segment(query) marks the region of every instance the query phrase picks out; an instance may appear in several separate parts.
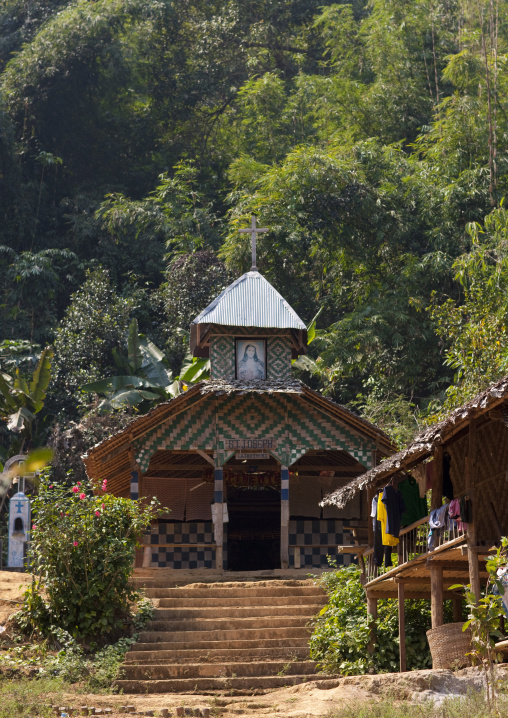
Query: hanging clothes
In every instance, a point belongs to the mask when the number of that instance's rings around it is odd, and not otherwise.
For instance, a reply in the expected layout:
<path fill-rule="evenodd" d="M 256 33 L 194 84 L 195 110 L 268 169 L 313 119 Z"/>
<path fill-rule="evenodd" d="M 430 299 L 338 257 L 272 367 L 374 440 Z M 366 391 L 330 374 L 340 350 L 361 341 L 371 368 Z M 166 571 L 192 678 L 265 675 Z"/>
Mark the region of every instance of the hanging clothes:
<path fill-rule="evenodd" d="M 449 515 L 450 519 L 455 520 L 459 531 L 463 531 L 467 530 L 467 523 L 464 523 L 461 519 L 460 501 L 457 499 L 455 499 L 450 502 L 449 507 Z"/>
<path fill-rule="evenodd" d="M 402 515 L 405 509 L 405 505 L 401 493 L 390 484 L 385 487 L 382 496 L 382 502 L 385 506 L 387 519 L 386 524 L 386 533 L 398 539 L 400 531 Z"/>
<path fill-rule="evenodd" d="M 401 517 L 401 526 L 407 526 L 427 516 L 428 511 L 426 498 L 421 498 L 420 493 L 419 485 L 414 477 L 408 477 L 399 483 L 398 490 L 403 500 L 405 507 Z"/>
<path fill-rule="evenodd" d="M 393 536 L 387 532 L 387 508 L 383 500 L 383 493 L 378 494 L 378 500 L 377 517 L 381 524 L 382 540 L 383 546 L 394 546 L 398 545 L 399 541 L 398 537 Z"/>
<path fill-rule="evenodd" d="M 371 514 L 373 533 L 373 561 L 376 566 L 381 566 L 383 561 L 383 549 L 382 536 L 381 523 L 377 518 L 377 513 L 378 497 L 377 495 L 372 499 Z"/>
<path fill-rule="evenodd" d="M 439 508 L 432 511 L 429 516 L 429 524 L 430 530 L 428 540 L 428 546 L 429 550 L 434 550 L 438 537 L 442 529 L 447 527 L 449 524 L 448 512 L 449 504 L 445 504 Z"/>
<path fill-rule="evenodd" d="M 454 499 L 454 494 L 453 485 L 451 479 L 450 469 L 451 465 L 451 458 L 448 453 L 444 453 L 443 458 L 443 489 L 442 493 L 444 497 L 449 499 L 450 501 Z"/>
<path fill-rule="evenodd" d="M 420 498 L 424 498 L 426 496 L 427 488 L 427 482 L 426 469 L 424 464 L 420 464 L 412 469 L 412 474 L 418 485 Z"/>

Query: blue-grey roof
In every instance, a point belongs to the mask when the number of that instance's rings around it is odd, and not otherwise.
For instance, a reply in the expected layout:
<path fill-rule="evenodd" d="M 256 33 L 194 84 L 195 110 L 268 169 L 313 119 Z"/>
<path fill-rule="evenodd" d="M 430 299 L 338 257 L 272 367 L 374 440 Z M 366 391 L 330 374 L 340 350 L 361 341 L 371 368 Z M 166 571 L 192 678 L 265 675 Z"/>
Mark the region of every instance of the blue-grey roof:
<path fill-rule="evenodd" d="M 205 309 L 194 319 L 193 324 L 215 324 L 233 326 L 272 328 L 287 328 L 305 330 L 306 326 L 289 304 L 258 271 L 251 270 L 240 277 L 228 287 Z"/>

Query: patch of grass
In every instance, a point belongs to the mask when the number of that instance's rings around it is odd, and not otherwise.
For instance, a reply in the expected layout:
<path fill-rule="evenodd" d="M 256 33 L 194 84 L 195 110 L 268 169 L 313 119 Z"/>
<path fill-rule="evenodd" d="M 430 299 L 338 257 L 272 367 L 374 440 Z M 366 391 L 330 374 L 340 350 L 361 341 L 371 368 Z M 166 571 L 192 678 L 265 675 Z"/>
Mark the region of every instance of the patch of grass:
<path fill-rule="evenodd" d="M 0 681 L 0 718 L 48 718 L 55 715 L 51 708 L 51 704 L 58 704 L 63 705 L 63 694 L 73 689 L 59 677 L 50 679 L 22 679 L 18 680 L 4 679 Z"/>
<path fill-rule="evenodd" d="M 398 702 L 388 699 L 377 702 L 368 702 L 330 711 L 325 718 L 463 718 L 467 715 L 471 718 L 492 718 L 500 716 L 508 716 L 508 696 L 502 694 L 499 699 L 499 712 L 489 710 L 484 693 L 471 692 L 467 696 L 450 698 L 439 704 L 428 702 L 417 704 L 406 702 Z"/>

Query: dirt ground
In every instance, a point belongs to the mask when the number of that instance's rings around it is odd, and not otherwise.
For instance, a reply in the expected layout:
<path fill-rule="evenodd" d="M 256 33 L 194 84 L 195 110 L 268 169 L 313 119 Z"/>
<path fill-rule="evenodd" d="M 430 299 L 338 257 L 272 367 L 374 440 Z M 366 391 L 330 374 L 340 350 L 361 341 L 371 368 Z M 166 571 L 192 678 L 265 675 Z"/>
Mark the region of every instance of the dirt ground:
<path fill-rule="evenodd" d="M 22 599 L 22 594 L 28 585 L 33 580 L 30 574 L 7 571 L 0 571 L 0 626 L 3 626 L 7 621 L 10 615 L 17 610 Z"/>
<path fill-rule="evenodd" d="M 68 696 L 68 705 L 77 708 L 86 706 L 98 709 L 110 708 L 114 717 L 128 715 L 122 708 L 126 706 L 134 707 L 136 714 L 143 715 L 150 710 L 157 716 L 162 708 L 168 708 L 171 715 L 176 716 L 176 707 L 184 707 L 186 715 L 200 715 L 195 709 L 209 708 L 211 717 L 232 718 L 237 715 L 264 718 L 324 718 L 333 710 L 366 702 L 390 698 L 396 701 L 407 700 L 416 703 L 431 701 L 440 703 L 446 698 L 464 695 L 471 689 L 479 690 L 483 684 L 477 669 L 469 668 L 454 672 L 447 670 L 433 670 L 418 671 L 402 674 L 386 674 L 374 676 L 353 676 L 306 683 L 273 691 L 263 695 L 239 696 L 228 695 L 226 690 L 222 695 L 173 694 L 100 696 L 96 695 Z M 500 674 L 508 679 L 508 665 L 504 664 L 499 667 Z"/>

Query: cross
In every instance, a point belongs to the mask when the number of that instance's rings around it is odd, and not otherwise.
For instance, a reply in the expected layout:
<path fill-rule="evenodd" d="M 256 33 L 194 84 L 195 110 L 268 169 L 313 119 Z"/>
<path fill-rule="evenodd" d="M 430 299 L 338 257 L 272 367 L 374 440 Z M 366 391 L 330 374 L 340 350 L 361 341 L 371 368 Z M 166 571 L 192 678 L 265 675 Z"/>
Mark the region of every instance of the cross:
<path fill-rule="evenodd" d="M 251 270 L 257 270 L 256 261 L 256 237 L 257 233 L 261 232 L 265 232 L 270 231 L 266 228 L 256 228 L 256 216 L 252 215 L 251 227 L 247 229 L 243 229 L 237 230 L 241 233 L 250 233 L 252 241 L 252 265 Z"/>
<path fill-rule="evenodd" d="M 22 513 L 22 509 L 24 505 L 25 502 L 21 500 L 19 500 L 16 502 L 16 506 L 18 510 L 17 513 Z"/>

